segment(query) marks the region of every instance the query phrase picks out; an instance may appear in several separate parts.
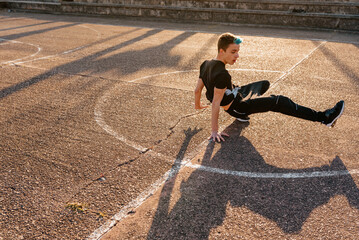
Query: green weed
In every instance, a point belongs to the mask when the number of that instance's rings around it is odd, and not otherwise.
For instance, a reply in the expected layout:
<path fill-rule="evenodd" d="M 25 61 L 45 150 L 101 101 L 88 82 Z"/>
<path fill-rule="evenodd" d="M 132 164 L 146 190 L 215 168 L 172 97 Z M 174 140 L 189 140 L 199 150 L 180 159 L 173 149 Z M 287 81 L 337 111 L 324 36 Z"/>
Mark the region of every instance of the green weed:
<path fill-rule="evenodd" d="M 84 213 L 87 209 L 86 204 L 78 203 L 68 203 L 67 205 L 66 203 L 66 208 L 67 208 L 73 211 L 74 212 L 80 213 Z"/>
<path fill-rule="evenodd" d="M 88 208 L 87 205 L 87 204 L 75 202 L 76 203 L 68 203 L 66 204 L 66 208 L 69 209 L 74 212 L 79 213 L 84 213 L 88 212 L 89 213 L 96 214 L 98 217 L 98 219 L 103 219 L 107 217 L 107 215 L 105 213 L 98 211 L 93 210 Z"/>

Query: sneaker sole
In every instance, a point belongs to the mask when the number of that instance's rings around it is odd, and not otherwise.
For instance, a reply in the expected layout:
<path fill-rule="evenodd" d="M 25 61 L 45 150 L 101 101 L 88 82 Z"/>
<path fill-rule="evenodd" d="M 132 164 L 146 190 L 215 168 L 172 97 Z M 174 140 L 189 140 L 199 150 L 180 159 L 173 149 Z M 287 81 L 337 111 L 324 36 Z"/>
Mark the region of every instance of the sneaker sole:
<path fill-rule="evenodd" d="M 249 119 L 243 119 L 237 118 L 238 121 L 243 122 L 249 122 Z"/>
<path fill-rule="evenodd" d="M 341 111 L 335 119 L 330 123 L 326 124 L 327 127 L 334 127 L 337 120 L 343 113 L 345 104 L 343 101 L 343 105 Z"/>

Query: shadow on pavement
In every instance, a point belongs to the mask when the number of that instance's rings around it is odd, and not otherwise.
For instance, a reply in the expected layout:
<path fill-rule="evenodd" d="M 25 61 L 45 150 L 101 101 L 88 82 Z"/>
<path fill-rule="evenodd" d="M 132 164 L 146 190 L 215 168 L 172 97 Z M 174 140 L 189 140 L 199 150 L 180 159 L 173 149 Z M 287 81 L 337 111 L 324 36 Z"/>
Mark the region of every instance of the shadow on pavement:
<path fill-rule="evenodd" d="M 354 69 L 350 66 L 344 62 L 338 57 L 336 53 L 326 46 L 323 46 L 319 48 L 321 52 L 325 55 L 327 59 L 331 61 L 336 68 L 345 75 L 356 84 L 357 88 L 359 85 L 359 76 L 357 73 L 356 69 Z M 358 47 L 358 45 L 352 44 L 353 45 L 357 47 Z M 357 66 L 355 65 L 354 65 L 352 66 Z"/>
<path fill-rule="evenodd" d="M 208 239 L 211 229 L 221 225 L 226 215 L 226 207 L 229 202 L 232 207 L 244 207 L 273 221 L 286 233 L 295 233 L 301 230 L 303 224 L 314 209 L 328 202 L 331 197 L 338 195 L 345 195 L 352 206 L 359 209 L 359 191 L 355 183 L 350 175 L 306 178 L 254 178 L 230 176 L 221 174 L 195 170 L 186 181 L 182 181 L 180 189 L 181 196 L 172 209 L 169 208 L 174 181 L 168 181 L 163 188 L 156 213 L 150 230 L 146 239 Z M 202 165 L 229 170 L 262 173 L 288 173 L 340 171 L 347 169 L 339 157 L 334 158 L 331 164 L 320 167 L 296 170 L 279 168 L 267 164 L 248 139 L 239 135 L 246 125 L 234 123 L 229 127 L 232 137 L 221 144 L 221 148 L 211 158 L 214 147 L 213 143 L 208 144 L 203 160 Z"/>
<path fill-rule="evenodd" d="M 27 25 L 23 26 L 14 27 L 8 28 L 0 29 L 0 33 L 2 31 L 7 31 L 17 29 L 29 28 L 30 27 L 39 26 L 54 23 L 49 21 L 48 22 L 44 22 L 40 23 Z M 2 22 L 1 19 L 0 21 Z"/>
<path fill-rule="evenodd" d="M 37 30 L 25 32 L 23 33 L 19 33 L 2 36 L 0 36 L 1 38 L 5 38 L 7 40 L 13 40 L 21 38 L 26 37 L 33 35 L 45 33 L 56 30 L 63 29 L 74 26 L 78 25 L 78 23 L 70 23 L 72 24 L 68 24 L 59 26 L 51 27 L 44 29 Z M 32 25 L 34 26 L 39 25 L 41 24 L 35 24 L 37 25 Z"/>
<path fill-rule="evenodd" d="M 5 97 L 19 91 L 29 87 L 42 81 L 46 80 L 59 72 L 69 73 L 73 75 L 82 73 L 88 71 L 92 73 L 100 74 L 115 69 L 119 72 L 118 75 L 128 75 L 143 69 L 148 69 L 163 66 L 172 67 L 178 65 L 182 57 L 178 55 L 173 56 L 170 52 L 173 48 L 196 33 L 185 32 L 158 46 L 146 48 L 146 49 L 135 51 L 131 50 L 126 52 L 117 54 L 103 58 L 103 56 L 116 51 L 120 49 L 162 32 L 162 30 L 154 29 L 140 36 L 118 44 L 92 54 L 78 60 L 55 67 L 41 74 L 24 81 L 5 88 L 0 90 L 0 100 Z M 115 37 L 111 37 L 100 41 L 96 41 L 96 43 L 102 43 L 114 38 Z M 156 58 L 152 56 L 160 53 L 162 59 Z M 75 24 L 69 24 L 67 27 L 77 25 Z M 25 36 L 31 33 L 21 33 Z M 63 28 L 66 26 L 55 27 L 58 28 Z M 91 46 L 93 44 L 89 44 L 87 47 Z M 118 36 L 123 36 L 123 33 Z M 50 29 L 46 29 L 48 32 Z M 41 30 L 43 33 L 45 30 Z"/>

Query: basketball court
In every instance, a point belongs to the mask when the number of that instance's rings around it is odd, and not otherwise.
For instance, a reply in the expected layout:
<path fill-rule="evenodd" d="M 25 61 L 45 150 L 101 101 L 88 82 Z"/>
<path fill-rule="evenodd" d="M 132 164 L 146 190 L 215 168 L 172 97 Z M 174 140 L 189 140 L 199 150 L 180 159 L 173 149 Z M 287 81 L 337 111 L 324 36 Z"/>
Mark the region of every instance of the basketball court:
<path fill-rule="evenodd" d="M 351 32 L 323 31 L 260 27 L 183 24 L 123 19 L 17 13 L 1 11 L 0 16 L 0 152 L 0 202 L 1 208 L 0 239 L 274 239 L 356 239 L 359 231 L 359 143 L 358 139 L 359 121 L 359 34 Z M 231 32 L 244 38 L 237 64 L 228 68 L 235 83 L 241 85 L 265 79 L 272 83 L 268 93 L 287 96 L 300 104 L 321 111 L 332 107 L 338 100 L 345 100 L 345 112 L 334 128 L 275 113 L 252 115 L 249 123 L 241 123 L 221 112 L 219 126 L 231 136 L 220 144 L 206 141 L 210 131 L 210 109 L 198 111 L 194 109 L 194 89 L 202 61 L 215 57 L 217 37 L 223 32 Z"/>

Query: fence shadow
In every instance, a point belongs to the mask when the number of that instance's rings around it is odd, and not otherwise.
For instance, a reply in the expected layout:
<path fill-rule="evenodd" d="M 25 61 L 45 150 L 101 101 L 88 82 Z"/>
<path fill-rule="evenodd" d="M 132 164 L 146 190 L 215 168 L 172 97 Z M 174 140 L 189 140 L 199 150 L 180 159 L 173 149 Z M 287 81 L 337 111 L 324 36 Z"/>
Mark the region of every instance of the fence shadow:
<path fill-rule="evenodd" d="M 256 178 L 231 176 L 199 170 L 195 170 L 186 181 L 181 182 L 181 196 L 172 209 L 168 209 L 172 191 L 173 181 L 167 182 L 162 190 L 161 197 L 151 228 L 146 239 L 208 239 L 211 229 L 221 225 L 226 215 L 226 208 L 228 204 L 235 207 L 244 207 L 275 222 L 286 233 L 298 233 L 311 212 L 318 207 L 327 203 L 329 199 L 337 195 L 345 195 L 352 206 L 359 209 L 359 191 L 355 183 L 350 175 L 304 178 Z M 339 157 L 335 157 L 330 165 L 319 167 L 296 170 L 277 168 L 266 163 L 249 140 L 239 134 L 246 125 L 233 123 L 230 127 L 232 135 L 237 137 L 232 137 L 222 144 L 220 150 L 212 156 L 214 146 L 213 143 L 208 144 L 203 160 L 202 165 L 229 170 L 268 173 L 299 173 L 337 171 L 345 171 L 346 167 Z"/>
<path fill-rule="evenodd" d="M 336 69 L 340 71 L 344 75 L 353 82 L 355 86 L 359 87 L 359 74 L 358 69 L 354 69 L 356 68 L 356 64 L 346 64 L 343 60 L 338 57 L 337 53 L 333 52 L 330 48 L 325 45 L 318 49 L 326 56 L 326 58 L 332 62 Z M 358 44 L 352 44 L 352 45 L 357 47 L 358 49 Z"/>
<path fill-rule="evenodd" d="M 132 44 L 145 39 L 162 32 L 162 30 L 154 29 L 147 32 L 137 37 L 110 47 L 100 51 L 96 52 L 78 60 L 55 67 L 41 74 L 10 86 L 0 89 L 0 100 L 12 94 L 48 79 L 52 76 L 62 72 L 69 73 L 73 75 L 89 71 L 91 73 L 101 74 L 108 71 L 114 70 L 118 71 L 118 75 L 128 75 L 143 69 L 155 68 L 161 66 L 172 67 L 177 65 L 181 61 L 181 56 L 171 54 L 171 50 L 176 46 L 195 34 L 190 32 L 185 32 L 175 37 L 160 45 L 136 51 L 128 51 L 111 55 L 113 56 L 103 57 L 104 56 Z M 152 57 L 161 52 L 161 59 Z M 107 38 L 96 43 L 105 42 L 114 37 Z M 156 59 L 157 63 L 153 63 Z M 63 78 L 67 78 L 67 76 L 63 76 Z"/>

